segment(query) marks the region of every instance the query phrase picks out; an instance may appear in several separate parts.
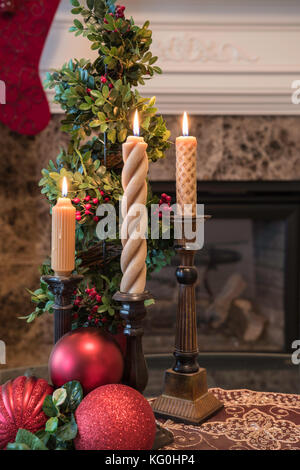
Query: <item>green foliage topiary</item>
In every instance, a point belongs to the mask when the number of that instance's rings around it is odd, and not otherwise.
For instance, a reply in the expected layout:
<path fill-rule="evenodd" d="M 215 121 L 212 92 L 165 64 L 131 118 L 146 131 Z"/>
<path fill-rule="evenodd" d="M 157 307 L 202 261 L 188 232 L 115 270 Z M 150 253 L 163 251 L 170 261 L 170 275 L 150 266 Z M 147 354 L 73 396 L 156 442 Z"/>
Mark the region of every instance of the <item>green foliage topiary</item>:
<path fill-rule="evenodd" d="M 45 86 L 55 90 L 55 102 L 59 103 L 65 113 L 61 128 L 71 136 L 68 148 L 62 149 L 55 162 L 50 161 L 48 167 L 42 171 L 41 191 L 47 198 L 52 208 L 61 193 L 61 180 L 66 175 L 69 185 L 69 194 L 77 208 L 76 249 L 76 272 L 85 275 L 85 280 L 74 297 L 74 327 L 90 324 L 105 328 L 112 332 L 117 332 L 120 325 L 118 307 L 111 298 L 119 286 L 121 275 L 119 259 L 121 248 L 119 237 L 106 243 L 105 256 L 101 242 L 97 239 L 95 231 L 98 219 L 95 214 L 97 206 L 106 202 L 117 205 L 122 194 L 121 176 L 122 164 L 121 145 L 132 132 L 134 110 L 139 111 L 141 133 L 148 145 L 148 160 L 154 162 L 163 157 L 170 144 L 169 140 L 170 134 L 162 117 L 156 114 L 155 97 L 149 99 L 141 96 L 136 87 L 142 85 L 155 74 L 161 74 L 161 69 L 155 65 L 157 58 L 151 54 L 152 32 L 147 21 L 142 27 L 137 26 L 132 18 L 127 19 L 124 14 L 125 7 L 115 5 L 115 0 L 87 0 L 84 7 L 78 0 L 71 0 L 73 15 L 81 15 L 82 19 L 74 19 L 74 25 L 69 29 L 77 36 L 84 35 L 91 43 L 91 49 L 99 52 L 95 61 L 72 59 L 59 70 L 47 74 Z M 148 239 L 148 272 L 160 269 L 170 262 L 173 252 L 171 241 Z M 39 290 L 31 293 L 33 302 L 37 305 L 35 311 L 26 318 L 29 323 L 46 311 L 52 313 L 53 297 L 43 282 Z M 51 274 L 50 261 L 46 260 L 41 269 L 41 274 Z M 149 186 L 148 204 L 158 203 L 158 198 L 153 197 Z M 92 207 L 86 211 L 86 202 Z"/>

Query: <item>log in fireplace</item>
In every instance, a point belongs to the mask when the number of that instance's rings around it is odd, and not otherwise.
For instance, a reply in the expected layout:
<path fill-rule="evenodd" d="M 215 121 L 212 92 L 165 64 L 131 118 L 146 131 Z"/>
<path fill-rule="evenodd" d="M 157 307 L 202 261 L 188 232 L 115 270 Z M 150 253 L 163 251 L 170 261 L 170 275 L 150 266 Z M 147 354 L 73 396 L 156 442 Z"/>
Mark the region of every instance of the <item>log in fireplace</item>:
<path fill-rule="evenodd" d="M 292 351 L 291 346 L 293 341 L 300 338 L 300 299 L 299 295 L 300 271 L 300 182 L 269 181 L 243 182 L 234 181 L 226 182 L 198 181 L 198 203 L 205 203 L 205 212 L 212 215 L 212 220 L 205 225 L 205 246 L 196 258 L 196 264 L 198 268 L 197 303 L 199 347 L 202 352 L 228 352 L 287 353 Z M 176 282 L 174 272 L 177 263 L 175 259 L 171 266 L 154 275 L 148 286 L 156 298 L 156 303 L 149 311 L 146 328 L 145 347 L 148 352 L 171 352 L 173 344 L 173 336 L 176 313 Z M 154 193 L 166 192 L 175 199 L 175 182 L 153 182 Z"/>

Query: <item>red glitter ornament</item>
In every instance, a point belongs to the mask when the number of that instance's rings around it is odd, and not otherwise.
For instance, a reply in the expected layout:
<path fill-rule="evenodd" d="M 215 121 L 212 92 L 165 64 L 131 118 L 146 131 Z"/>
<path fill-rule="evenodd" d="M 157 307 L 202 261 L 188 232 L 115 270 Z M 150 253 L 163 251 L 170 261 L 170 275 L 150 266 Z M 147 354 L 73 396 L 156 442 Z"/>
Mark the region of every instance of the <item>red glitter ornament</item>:
<path fill-rule="evenodd" d="M 117 343 L 108 335 L 104 333 L 98 328 L 88 327 L 90 328 L 80 328 L 68 333 L 61 338 L 53 348 L 49 361 L 49 371 L 52 382 L 56 387 L 60 387 L 67 382 L 72 380 L 76 380 L 80 382 L 83 388 L 85 395 L 101 385 L 103 385 L 120 382 L 123 373 L 124 363 L 123 356 Z"/>
<path fill-rule="evenodd" d="M 43 403 L 46 396 L 53 393 L 53 389 L 45 380 L 34 377 L 29 377 L 21 376 L 13 380 L 7 382 L 0 387 L 0 449 L 5 447 L 10 442 L 14 442 L 18 429 L 25 429 L 34 433 L 44 427 L 48 418 L 42 410 Z"/>
<path fill-rule="evenodd" d="M 154 442 L 156 431 L 156 427 L 155 418 L 151 407 L 146 399 L 137 391 L 127 386 L 119 384 L 109 385 L 98 388 L 85 397 L 77 409 L 75 415 L 78 428 L 78 432 L 75 442 L 76 450 L 150 450 Z"/>

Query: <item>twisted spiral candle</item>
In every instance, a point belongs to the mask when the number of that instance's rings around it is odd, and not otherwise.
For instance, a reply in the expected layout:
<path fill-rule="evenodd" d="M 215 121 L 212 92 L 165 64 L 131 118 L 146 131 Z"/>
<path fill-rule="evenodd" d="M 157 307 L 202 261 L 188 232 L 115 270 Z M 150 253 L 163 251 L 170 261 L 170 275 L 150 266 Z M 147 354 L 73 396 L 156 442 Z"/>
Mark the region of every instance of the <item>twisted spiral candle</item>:
<path fill-rule="evenodd" d="M 123 248 L 121 259 L 121 268 L 123 275 L 120 288 L 120 292 L 136 294 L 144 292 L 146 281 L 146 266 L 145 262 L 147 254 L 147 243 L 144 237 L 147 227 L 147 213 L 145 205 L 147 198 L 147 187 L 146 178 L 148 170 L 148 159 L 146 151 L 147 145 L 142 137 L 134 136 L 129 136 L 123 146 L 123 154 L 124 166 L 122 174 L 122 183 L 124 194 L 122 201 L 122 213 L 123 221 L 121 231 L 121 237 Z"/>

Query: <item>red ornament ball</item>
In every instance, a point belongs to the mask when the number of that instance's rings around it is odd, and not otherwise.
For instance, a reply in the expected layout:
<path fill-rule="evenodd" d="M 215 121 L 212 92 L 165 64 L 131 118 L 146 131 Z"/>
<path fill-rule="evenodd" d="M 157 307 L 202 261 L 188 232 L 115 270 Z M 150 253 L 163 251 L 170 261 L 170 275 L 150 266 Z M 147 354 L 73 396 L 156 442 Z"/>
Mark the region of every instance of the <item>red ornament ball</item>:
<path fill-rule="evenodd" d="M 156 431 L 156 427 L 155 418 L 151 407 L 146 399 L 137 391 L 127 386 L 119 384 L 109 385 L 98 388 L 85 397 L 77 409 L 75 415 L 78 428 L 78 433 L 74 443 L 77 450 L 150 450 L 154 442 Z"/>
<path fill-rule="evenodd" d="M 53 393 L 53 389 L 45 380 L 34 377 L 29 377 L 21 376 L 13 380 L 7 382 L 0 387 L 0 449 L 4 449 L 9 442 L 14 442 L 17 433 L 20 428 L 25 429 L 33 433 L 43 428 L 48 418 L 44 413 L 42 408 L 45 397 Z"/>
<path fill-rule="evenodd" d="M 49 363 L 49 371 L 52 383 L 58 388 L 67 382 L 72 380 L 76 380 L 80 382 L 83 388 L 85 394 L 102 385 L 120 382 L 123 374 L 124 364 L 123 356 L 117 343 L 108 335 L 104 333 L 97 328 L 90 327 L 86 328 L 80 328 L 68 333 L 61 338 L 54 347 L 50 356 Z"/>

